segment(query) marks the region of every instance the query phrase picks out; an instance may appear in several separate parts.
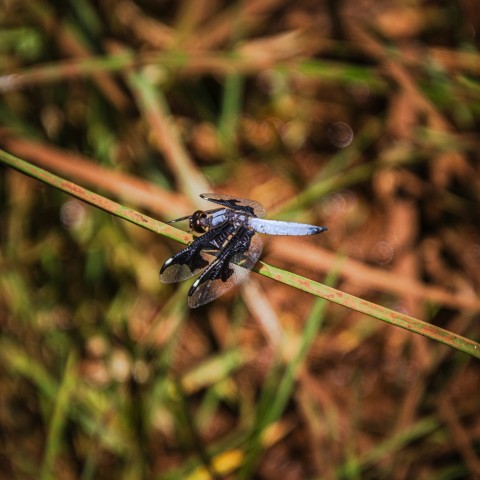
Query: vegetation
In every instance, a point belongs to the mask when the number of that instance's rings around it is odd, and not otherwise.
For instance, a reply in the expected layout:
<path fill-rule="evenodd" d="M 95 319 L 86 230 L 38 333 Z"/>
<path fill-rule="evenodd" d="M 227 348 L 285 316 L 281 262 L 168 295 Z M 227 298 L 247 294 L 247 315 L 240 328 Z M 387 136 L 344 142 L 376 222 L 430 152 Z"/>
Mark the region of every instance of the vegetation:
<path fill-rule="evenodd" d="M 472 478 L 480 475 L 479 317 L 480 261 L 480 172 L 478 131 L 480 124 L 479 14 L 472 2 L 316 2 L 302 1 L 188 2 L 133 0 L 8 2 L 0 3 L 0 167 L 1 175 L 0 326 L 0 410 L 2 478 L 153 478 L 157 479 Z M 162 222 L 204 207 L 197 194 L 213 190 L 258 200 L 268 208 L 270 217 L 329 226 L 328 232 L 313 238 L 265 238 L 265 253 L 247 285 L 197 310 L 186 307 L 187 285 L 162 285 L 157 274 L 164 260 L 192 237 Z"/>

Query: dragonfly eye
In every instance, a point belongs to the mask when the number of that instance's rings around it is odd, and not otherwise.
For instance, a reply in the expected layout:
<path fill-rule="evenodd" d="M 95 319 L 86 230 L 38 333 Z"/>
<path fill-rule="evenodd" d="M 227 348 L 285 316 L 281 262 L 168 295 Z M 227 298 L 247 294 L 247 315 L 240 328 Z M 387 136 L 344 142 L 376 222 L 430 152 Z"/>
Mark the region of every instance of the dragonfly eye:
<path fill-rule="evenodd" d="M 198 233 L 205 233 L 207 230 L 207 224 L 205 221 L 206 217 L 207 219 L 207 215 L 204 211 L 198 210 L 193 213 L 190 218 L 190 229 Z"/>

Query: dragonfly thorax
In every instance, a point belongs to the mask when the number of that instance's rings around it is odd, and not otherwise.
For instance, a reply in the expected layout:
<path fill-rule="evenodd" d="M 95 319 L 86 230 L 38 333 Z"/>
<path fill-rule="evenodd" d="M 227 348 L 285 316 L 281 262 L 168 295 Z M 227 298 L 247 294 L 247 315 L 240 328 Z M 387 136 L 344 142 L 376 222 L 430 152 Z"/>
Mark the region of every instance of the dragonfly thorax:
<path fill-rule="evenodd" d="M 215 227 L 225 222 L 227 222 L 234 226 L 237 229 L 243 226 L 248 227 L 248 220 L 250 216 L 241 212 L 237 212 L 233 210 L 229 209 L 223 209 L 218 211 L 214 212 L 208 217 L 207 221 L 209 225 L 209 229 Z"/>

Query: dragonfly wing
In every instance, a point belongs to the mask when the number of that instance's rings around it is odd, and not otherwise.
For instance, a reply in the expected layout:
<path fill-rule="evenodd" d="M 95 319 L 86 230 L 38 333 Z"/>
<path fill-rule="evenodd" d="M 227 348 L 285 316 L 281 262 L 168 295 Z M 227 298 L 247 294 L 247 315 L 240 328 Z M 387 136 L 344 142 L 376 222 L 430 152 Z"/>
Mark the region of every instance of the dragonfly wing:
<path fill-rule="evenodd" d="M 188 295 L 188 305 L 193 308 L 203 305 L 217 298 L 235 286 L 246 280 L 251 269 L 255 264 L 260 256 L 263 248 L 262 242 L 259 236 L 255 234 L 252 230 L 241 227 L 238 231 L 232 238 L 224 249 L 194 283 L 191 288 Z"/>
<path fill-rule="evenodd" d="M 189 278 L 199 273 L 210 265 L 216 258 L 229 236 L 235 231 L 235 227 L 227 222 L 212 229 L 200 237 L 196 238 L 191 244 L 173 256 L 166 260 L 160 271 L 160 277 L 162 282 L 167 283 L 179 282 Z"/>
<path fill-rule="evenodd" d="M 233 210 L 238 211 L 244 212 L 259 218 L 264 218 L 266 214 L 265 208 L 259 203 L 253 200 L 239 198 L 225 194 L 203 193 L 200 197 L 211 202 L 216 203 L 229 208 Z"/>

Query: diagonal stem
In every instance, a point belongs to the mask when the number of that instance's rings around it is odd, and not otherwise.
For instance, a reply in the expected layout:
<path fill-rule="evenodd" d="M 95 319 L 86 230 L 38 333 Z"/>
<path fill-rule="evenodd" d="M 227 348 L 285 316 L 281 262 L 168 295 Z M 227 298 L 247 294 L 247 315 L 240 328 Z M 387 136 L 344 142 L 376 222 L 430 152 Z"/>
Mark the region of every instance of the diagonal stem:
<path fill-rule="evenodd" d="M 253 270 L 260 274 L 351 309 L 368 315 L 372 317 L 422 335 L 480 359 L 480 345 L 474 341 L 404 314 L 364 300 L 314 281 L 280 269 L 276 267 L 261 262 Z M 192 236 L 186 233 L 90 191 L 14 156 L 0 149 L 0 161 L 9 166 L 25 174 L 52 186 L 94 206 L 137 225 L 185 244 L 192 240 Z"/>

